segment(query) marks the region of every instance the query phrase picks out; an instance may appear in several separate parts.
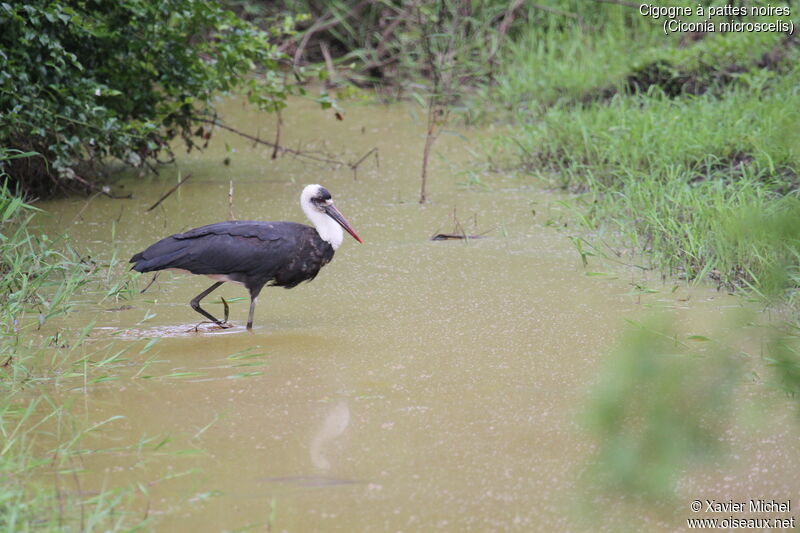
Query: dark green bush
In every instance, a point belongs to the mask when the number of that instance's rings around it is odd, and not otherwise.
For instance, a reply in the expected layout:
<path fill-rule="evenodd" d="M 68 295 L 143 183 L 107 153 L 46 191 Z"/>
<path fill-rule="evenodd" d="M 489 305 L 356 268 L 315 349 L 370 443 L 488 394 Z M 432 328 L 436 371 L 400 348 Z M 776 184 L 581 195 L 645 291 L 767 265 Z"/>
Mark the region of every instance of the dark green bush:
<path fill-rule="evenodd" d="M 278 71 L 280 55 L 267 33 L 243 21 L 214 1 L 172 0 L 153 2 L 146 0 L 35 0 L 0 4 L 0 147 L 39 152 L 43 157 L 7 161 L 5 168 L 16 188 L 42 194 L 88 185 L 100 163 L 112 157 L 136 166 L 150 165 L 160 157 L 170 157 L 168 141 L 181 136 L 191 149 L 195 138 L 208 138 L 209 132 L 197 126 L 193 116 L 211 111 L 213 95 L 239 88 L 247 92 L 254 104 L 273 110 L 284 106 L 287 89 L 284 75 Z M 264 71 L 261 77 L 248 76 L 258 66 Z"/>

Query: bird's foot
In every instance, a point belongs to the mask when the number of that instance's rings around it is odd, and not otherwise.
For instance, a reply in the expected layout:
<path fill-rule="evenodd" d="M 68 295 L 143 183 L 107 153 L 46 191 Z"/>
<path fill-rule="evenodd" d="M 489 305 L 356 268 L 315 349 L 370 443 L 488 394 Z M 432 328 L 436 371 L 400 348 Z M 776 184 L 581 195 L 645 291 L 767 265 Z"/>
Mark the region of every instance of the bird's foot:
<path fill-rule="evenodd" d="M 218 326 L 221 329 L 226 329 L 234 327 L 234 324 L 228 323 L 227 321 L 223 322 L 217 321 L 202 321 L 195 326 L 194 329 L 195 333 L 200 331 L 199 327 L 205 324 L 208 325 Z"/>

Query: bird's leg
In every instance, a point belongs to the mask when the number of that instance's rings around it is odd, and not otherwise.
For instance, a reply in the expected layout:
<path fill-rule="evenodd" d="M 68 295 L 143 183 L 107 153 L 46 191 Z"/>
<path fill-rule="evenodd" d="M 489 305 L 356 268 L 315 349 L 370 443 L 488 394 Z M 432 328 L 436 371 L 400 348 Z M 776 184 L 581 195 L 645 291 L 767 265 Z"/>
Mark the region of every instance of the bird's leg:
<path fill-rule="evenodd" d="M 200 301 L 225 282 L 219 281 L 214 284 L 191 300 L 190 304 L 193 309 L 223 328 L 230 326 L 220 321 L 212 315 L 200 307 Z"/>
<path fill-rule="evenodd" d="M 263 287 L 263 283 L 261 286 L 255 287 L 250 286 L 249 290 L 251 299 L 248 319 L 247 326 L 247 330 L 252 330 L 252 325 L 253 323 L 255 306 L 257 301 L 257 298 L 260 292 Z"/>
<path fill-rule="evenodd" d="M 256 304 L 257 298 L 253 297 L 252 296 L 251 300 L 248 319 L 247 326 L 247 330 L 252 330 L 252 326 L 253 322 L 255 306 Z"/>

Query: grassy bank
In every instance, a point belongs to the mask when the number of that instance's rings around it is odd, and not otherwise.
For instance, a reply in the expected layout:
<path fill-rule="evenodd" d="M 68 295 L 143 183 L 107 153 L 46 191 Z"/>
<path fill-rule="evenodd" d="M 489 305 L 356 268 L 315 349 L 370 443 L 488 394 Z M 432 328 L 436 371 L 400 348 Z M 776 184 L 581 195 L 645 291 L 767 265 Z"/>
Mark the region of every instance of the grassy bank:
<path fill-rule="evenodd" d="M 123 504 L 133 488 L 112 487 L 96 492 L 83 492 L 80 484 L 82 440 L 109 420 L 89 425 L 72 414 L 67 397 L 58 397 L 59 384 L 78 382 L 90 387 L 96 361 L 105 359 L 85 346 L 84 341 L 94 324 L 90 323 L 78 332 L 60 328 L 49 334 L 42 334 L 41 327 L 70 310 L 79 293 L 88 290 L 100 290 L 112 295 L 123 287 L 104 276 L 98 265 L 81 257 L 64 238 L 51 238 L 33 228 L 36 217 L 46 215 L 9 192 L 0 175 L 0 437 L 0 531 L 86 531 L 126 529 L 141 522 L 143 517 L 126 515 Z M 25 154 L 5 152 L 3 158 L 21 157 Z"/>
<path fill-rule="evenodd" d="M 794 410 L 800 386 L 797 298 L 800 275 L 800 46 L 796 38 L 776 33 L 663 34 L 659 24 L 629 6 L 560 2 L 562 13 L 542 12 L 532 19 L 526 36 L 510 44 L 498 85 L 486 88 L 481 98 L 484 115 L 510 123 L 511 127 L 490 141 L 486 154 L 493 165 L 542 184 L 573 193 L 575 240 L 619 253 L 626 248 L 669 277 L 713 282 L 730 290 L 776 302 L 793 311 L 789 323 L 771 324 L 767 332 L 752 327 L 760 318 L 748 312 L 704 336 L 679 343 L 674 315 L 643 315 L 641 323 L 630 323 L 619 345 L 609 354 L 587 405 L 587 424 L 598 444 L 590 469 L 607 485 L 655 501 L 672 501 L 676 481 L 692 467 L 725 456 L 718 443 L 744 402 L 743 383 L 762 383 L 762 406 L 772 401 Z M 749 337 L 763 337 L 759 351 L 743 349 Z"/>
<path fill-rule="evenodd" d="M 497 139 L 491 151 L 493 163 L 544 180 L 549 184 L 581 194 L 582 220 L 593 231 L 614 233 L 635 249 L 647 253 L 656 268 L 691 279 L 713 279 L 731 288 L 744 285 L 764 293 L 797 286 L 800 212 L 798 201 L 800 161 L 800 49 L 793 39 L 781 34 L 728 33 L 691 36 L 676 34 L 665 37 L 650 19 L 623 17 L 624 6 L 609 6 L 607 15 L 595 29 L 556 23 L 555 15 L 531 28 L 528 37 L 512 45 L 502 80 L 490 92 L 491 100 L 506 105 L 493 111 L 513 118 L 514 132 Z"/>

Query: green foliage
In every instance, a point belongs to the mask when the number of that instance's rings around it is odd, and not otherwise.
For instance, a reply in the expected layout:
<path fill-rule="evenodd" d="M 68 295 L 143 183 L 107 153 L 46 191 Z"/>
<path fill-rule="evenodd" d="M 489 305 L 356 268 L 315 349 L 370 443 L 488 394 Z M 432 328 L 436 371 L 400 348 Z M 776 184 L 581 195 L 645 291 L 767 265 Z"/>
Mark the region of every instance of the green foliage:
<path fill-rule="evenodd" d="M 781 34 L 735 32 L 714 34 L 664 36 L 656 25 L 628 6 L 583 2 L 585 11 L 570 1 L 541 5 L 571 13 L 540 13 L 530 22 L 528 33 L 511 44 L 499 83 L 482 91 L 485 112 L 510 118 L 514 126 L 492 140 L 489 151 L 492 163 L 530 175 L 574 193 L 581 208 L 575 219 L 590 234 L 572 239 L 584 265 L 600 246 L 593 244 L 598 233 L 647 257 L 662 273 L 693 279 L 711 279 L 731 290 L 740 287 L 770 303 L 789 301 L 795 323 L 800 282 L 800 139 L 796 125 L 800 120 L 800 50 L 793 39 Z M 720 441 L 740 405 L 737 384 L 752 378 L 795 399 L 800 391 L 800 354 L 796 324 L 773 326 L 775 332 L 763 335 L 762 352 L 751 358 L 736 348 L 753 341 L 754 330 L 735 336 L 756 318 L 746 313 L 722 325 L 716 337 L 725 339 L 725 346 L 704 336 L 680 337 L 674 321 L 660 316 L 628 327 L 625 336 L 609 357 L 590 400 L 587 421 L 598 443 L 592 469 L 608 486 L 652 503 L 674 494 L 675 482 L 694 465 L 723 457 Z"/>
<path fill-rule="evenodd" d="M 601 441 L 593 464 L 596 475 L 607 484 L 641 496 L 661 498 L 670 495 L 678 473 L 690 462 L 701 460 L 718 450 L 719 438 L 730 416 L 729 404 L 739 372 L 736 360 L 720 351 L 712 349 L 700 354 L 698 349 L 681 340 L 665 317 L 651 318 L 646 324 L 630 323 L 621 343 L 610 356 L 591 398 L 587 421 Z"/>
<path fill-rule="evenodd" d="M 785 398 L 796 399 L 800 391 L 800 331 L 796 325 L 776 324 L 761 327 L 753 310 L 740 309 L 727 314 L 708 336 L 679 334 L 677 316 L 651 314 L 640 323 L 629 321 L 621 340 L 606 358 L 584 414 L 584 423 L 599 441 L 591 463 L 591 481 L 601 481 L 600 487 L 617 489 L 647 501 L 669 502 L 681 477 L 690 476 L 694 466 L 724 458 L 727 451 L 723 443 L 730 440 L 730 428 L 754 423 L 744 415 L 757 412 L 774 424 L 773 414 L 782 412 Z M 781 395 L 743 393 L 740 384 L 756 382 L 765 385 L 761 393 L 776 389 Z M 757 338 L 762 353 L 750 354 L 740 348 L 751 344 Z"/>
<path fill-rule="evenodd" d="M 42 154 L 45 158 L 6 164 L 7 170 L 21 186 L 41 194 L 52 193 L 54 187 L 68 187 L 68 180 L 85 182 L 86 163 L 96 164 L 110 156 L 139 167 L 169 151 L 169 140 L 180 135 L 192 148 L 195 135 L 207 138 L 210 132 L 195 128 L 194 115 L 212 112 L 214 95 L 241 87 L 262 108 L 277 110 L 284 106 L 288 88 L 284 77 L 278 70 L 279 55 L 268 34 L 241 20 L 214 1 L 170 0 L 159 2 L 140 0 L 86 2 L 37 0 L 0 4 L 0 133 L 0 145 Z M 247 77 L 257 67 L 264 69 L 263 77 Z"/>

